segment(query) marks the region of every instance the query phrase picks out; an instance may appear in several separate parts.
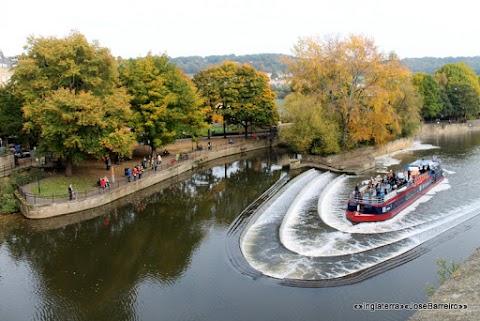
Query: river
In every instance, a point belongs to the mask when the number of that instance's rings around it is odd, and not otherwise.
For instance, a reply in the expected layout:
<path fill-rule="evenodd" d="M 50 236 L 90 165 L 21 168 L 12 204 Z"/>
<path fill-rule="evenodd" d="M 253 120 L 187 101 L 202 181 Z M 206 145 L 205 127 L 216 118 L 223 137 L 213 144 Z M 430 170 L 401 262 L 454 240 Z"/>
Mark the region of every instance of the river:
<path fill-rule="evenodd" d="M 410 160 L 438 155 L 446 172 L 445 184 L 416 205 L 401 220 L 382 226 L 348 226 L 341 218 L 346 193 L 356 181 L 370 177 L 373 171 L 354 178 L 318 171 L 290 172 L 278 165 L 281 153 L 268 151 L 229 158 L 163 183 L 94 211 L 40 221 L 30 221 L 19 216 L 3 218 L 0 233 L 0 320 L 252 320 L 407 320 L 415 311 L 362 311 L 354 309 L 355 304 L 378 302 L 409 304 L 427 302 L 426 287 L 430 284 L 437 286 L 436 258 L 462 262 L 480 245 L 480 180 L 476 177 L 480 160 L 480 133 L 472 132 L 465 135 L 424 137 L 409 150 L 377 160 L 390 168 L 399 168 Z M 299 183 L 298 196 L 291 188 L 268 208 L 244 234 L 242 249 L 246 259 L 240 265 L 233 261 L 226 245 L 232 239 L 230 227 L 240 213 L 282 177 L 294 177 Z M 340 282 L 327 280 L 352 273 L 356 276 Z M 370 247 L 379 249 L 363 257 L 356 253 Z M 279 217 L 267 216 L 275 207 Z M 263 273 L 244 273 L 253 267 Z M 284 276 L 301 282 L 282 282 Z M 272 230 L 262 234 L 261 224 Z"/>

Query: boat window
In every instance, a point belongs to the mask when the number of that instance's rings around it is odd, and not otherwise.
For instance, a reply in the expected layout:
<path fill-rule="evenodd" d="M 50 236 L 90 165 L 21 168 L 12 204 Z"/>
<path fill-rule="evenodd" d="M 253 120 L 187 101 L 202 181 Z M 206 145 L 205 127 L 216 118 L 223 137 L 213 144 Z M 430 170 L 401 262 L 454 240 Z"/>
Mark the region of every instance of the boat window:
<path fill-rule="evenodd" d="M 375 207 L 367 205 L 364 206 L 364 212 L 362 213 L 369 214 L 376 214 L 376 210 Z"/>
<path fill-rule="evenodd" d="M 347 210 L 351 212 L 357 211 L 357 205 L 355 204 L 350 203 L 349 205 L 348 203 L 348 208 Z"/>

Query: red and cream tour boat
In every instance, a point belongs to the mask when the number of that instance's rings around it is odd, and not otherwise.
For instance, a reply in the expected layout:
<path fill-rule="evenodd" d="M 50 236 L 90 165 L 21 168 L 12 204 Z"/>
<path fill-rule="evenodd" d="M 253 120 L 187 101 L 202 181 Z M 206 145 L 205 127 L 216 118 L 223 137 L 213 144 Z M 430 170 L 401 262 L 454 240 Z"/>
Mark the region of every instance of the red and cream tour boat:
<path fill-rule="evenodd" d="M 404 171 L 396 172 L 390 172 L 382 177 L 378 176 L 362 183 L 357 185 L 349 200 L 346 212 L 346 216 L 352 223 L 373 222 L 384 221 L 392 218 L 444 179 L 443 171 L 438 160 L 434 157 L 430 160 L 418 160 L 405 166 Z"/>

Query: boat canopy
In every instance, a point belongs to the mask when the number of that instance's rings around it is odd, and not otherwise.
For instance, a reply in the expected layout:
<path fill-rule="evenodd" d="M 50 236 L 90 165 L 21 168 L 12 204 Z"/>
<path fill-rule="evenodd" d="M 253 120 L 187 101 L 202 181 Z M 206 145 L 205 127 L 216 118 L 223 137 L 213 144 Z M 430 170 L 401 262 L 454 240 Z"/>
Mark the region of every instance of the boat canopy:
<path fill-rule="evenodd" d="M 430 168 L 434 168 L 438 166 L 439 164 L 439 162 L 432 159 L 423 159 L 421 160 L 417 160 L 405 166 L 405 170 L 409 170 L 414 172 L 417 171 L 425 166 L 429 166 Z"/>

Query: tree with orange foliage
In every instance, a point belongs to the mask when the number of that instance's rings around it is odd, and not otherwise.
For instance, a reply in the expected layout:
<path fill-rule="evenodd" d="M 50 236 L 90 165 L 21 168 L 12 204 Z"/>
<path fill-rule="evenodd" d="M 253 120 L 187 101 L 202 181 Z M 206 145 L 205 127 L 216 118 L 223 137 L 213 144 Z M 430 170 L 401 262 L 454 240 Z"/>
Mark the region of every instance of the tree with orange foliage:
<path fill-rule="evenodd" d="M 418 123 L 418 109 L 409 110 L 409 114 L 402 113 L 396 108 L 404 95 L 405 86 L 410 86 L 410 71 L 401 65 L 395 54 L 385 55 L 380 52 L 372 39 L 363 36 L 351 35 L 345 38 L 338 37 L 310 38 L 301 39 L 294 48 L 295 56 L 288 64 L 292 75 L 291 82 L 292 89 L 297 95 L 314 96 L 321 105 L 323 112 L 323 117 L 337 123 L 340 130 L 340 145 L 344 150 L 363 144 L 381 144 L 402 135 L 402 116 Z"/>

